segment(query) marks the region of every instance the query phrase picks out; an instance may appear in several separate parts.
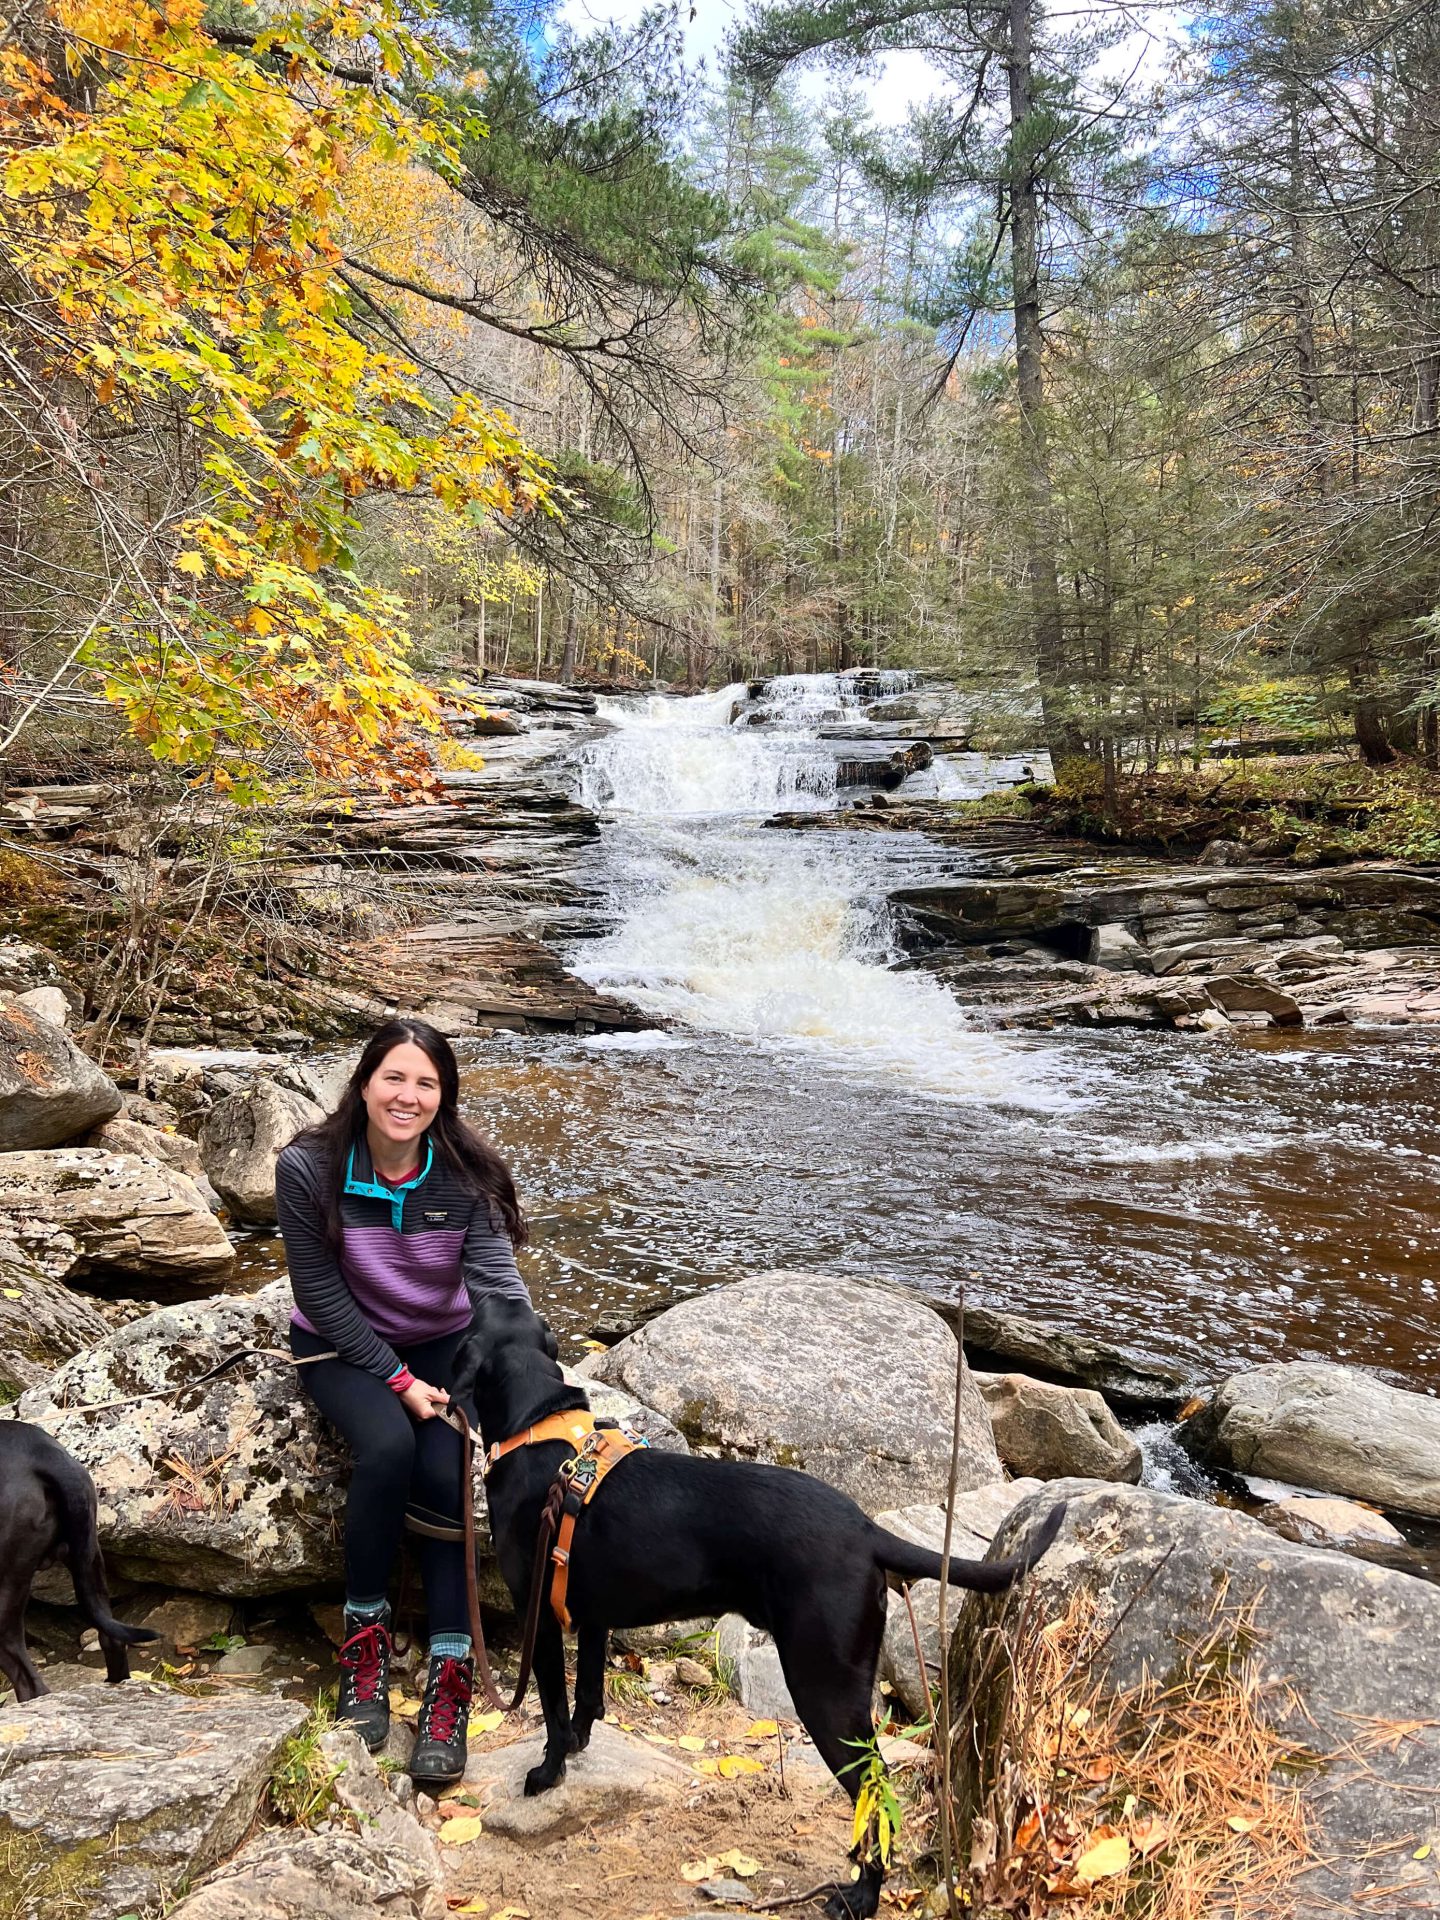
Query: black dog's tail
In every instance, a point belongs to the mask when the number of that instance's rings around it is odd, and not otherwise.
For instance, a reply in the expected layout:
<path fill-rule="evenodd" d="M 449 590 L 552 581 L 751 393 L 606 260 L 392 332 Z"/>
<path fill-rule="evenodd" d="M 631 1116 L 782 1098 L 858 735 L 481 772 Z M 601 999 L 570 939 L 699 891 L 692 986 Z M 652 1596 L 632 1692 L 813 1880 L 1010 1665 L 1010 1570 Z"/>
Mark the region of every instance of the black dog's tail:
<path fill-rule="evenodd" d="M 160 1637 L 155 1631 L 122 1623 L 111 1616 L 106 1599 L 96 1584 L 95 1571 L 98 1560 L 98 1543 L 90 1489 L 85 1480 L 75 1474 L 53 1473 L 46 1476 L 62 1510 L 68 1564 L 81 1616 L 103 1635 L 124 1646 L 154 1642 Z"/>
<path fill-rule="evenodd" d="M 995 1562 L 950 1557 L 948 1581 L 951 1585 L 987 1593 L 1001 1592 L 1029 1571 L 1053 1543 L 1064 1519 L 1067 1508 L 1063 1502 L 1055 1505 L 1018 1554 Z M 883 1529 L 874 1528 L 875 1559 L 883 1569 L 905 1580 L 940 1580 L 944 1562 L 940 1554 L 907 1541 Z"/>

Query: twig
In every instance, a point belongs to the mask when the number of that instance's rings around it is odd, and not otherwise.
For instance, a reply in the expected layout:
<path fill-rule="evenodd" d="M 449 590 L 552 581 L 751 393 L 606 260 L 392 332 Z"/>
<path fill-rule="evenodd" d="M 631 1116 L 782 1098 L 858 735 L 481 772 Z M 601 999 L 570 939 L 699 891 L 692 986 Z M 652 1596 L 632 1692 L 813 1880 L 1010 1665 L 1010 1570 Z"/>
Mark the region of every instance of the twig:
<path fill-rule="evenodd" d="M 951 1751 L 950 1670 L 947 1624 L 947 1603 L 949 1588 L 949 1567 L 958 1483 L 958 1469 L 965 1363 L 963 1344 L 964 1312 L 964 1291 L 961 1287 L 957 1310 L 954 1405 L 938 1604 L 940 1683 L 938 1726 L 940 1754 L 940 1817 L 941 1857 L 949 1920 L 960 1920 L 954 1868 Z"/>

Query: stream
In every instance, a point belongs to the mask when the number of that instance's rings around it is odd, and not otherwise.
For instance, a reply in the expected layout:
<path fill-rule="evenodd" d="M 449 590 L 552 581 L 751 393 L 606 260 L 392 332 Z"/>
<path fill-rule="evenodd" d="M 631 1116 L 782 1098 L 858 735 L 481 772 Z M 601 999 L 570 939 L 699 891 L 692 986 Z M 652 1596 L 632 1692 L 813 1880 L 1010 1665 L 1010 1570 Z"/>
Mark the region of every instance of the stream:
<path fill-rule="evenodd" d="M 1096 1333 L 1129 1350 L 1187 1362 L 1208 1376 L 1279 1358 L 1327 1358 L 1375 1365 L 1398 1383 L 1433 1391 L 1437 1383 L 1437 1122 L 1433 1035 L 1406 1029 L 1257 1033 L 1221 1043 L 1186 1034 L 1115 1032 L 993 1033 L 924 970 L 905 968 L 886 900 L 893 888 L 978 868 L 979 857 L 905 833 L 808 833 L 762 826 L 773 812 L 836 807 L 836 747 L 821 728 L 857 719 L 854 693 L 828 675 L 769 682 L 762 725 L 733 724 L 743 687 L 688 699 L 645 695 L 602 701 L 601 727 L 570 745 L 547 772 L 604 819 L 592 880 L 603 903 L 565 957 L 579 975 L 666 1020 L 666 1030 L 635 1035 L 495 1038 L 466 1071 L 471 1109 L 515 1166 L 534 1218 L 526 1271 L 545 1310 L 569 1333 L 746 1271 L 780 1266 L 892 1278 Z M 1014 782 L 1030 764 L 953 753 L 908 781 L 902 792 L 962 797 Z"/>

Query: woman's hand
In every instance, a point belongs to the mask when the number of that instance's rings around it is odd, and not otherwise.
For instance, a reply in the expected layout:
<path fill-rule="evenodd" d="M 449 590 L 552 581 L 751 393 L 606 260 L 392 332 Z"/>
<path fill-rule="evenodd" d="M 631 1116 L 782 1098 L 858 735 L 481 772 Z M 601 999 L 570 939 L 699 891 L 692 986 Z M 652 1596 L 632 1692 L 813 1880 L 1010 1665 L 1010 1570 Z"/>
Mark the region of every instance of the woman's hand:
<path fill-rule="evenodd" d="M 438 1410 L 448 1405 L 449 1396 L 447 1391 L 430 1385 L 416 1377 L 398 1398 L 416 1421 L 427 1421 L 435 1417 Z"/>

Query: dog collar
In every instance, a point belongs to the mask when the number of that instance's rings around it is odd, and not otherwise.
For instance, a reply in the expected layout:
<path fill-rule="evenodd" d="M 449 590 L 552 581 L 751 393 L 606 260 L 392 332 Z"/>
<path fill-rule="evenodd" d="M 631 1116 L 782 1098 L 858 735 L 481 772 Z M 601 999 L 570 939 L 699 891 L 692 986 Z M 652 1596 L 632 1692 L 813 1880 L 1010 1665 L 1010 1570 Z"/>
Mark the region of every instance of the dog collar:
<path fill-rule="evenodd" d="M 550 1441 L 564 1441 L 580 1449 L 595 1429 L 595 1416 L 586 1409 L 576 1409 L 547 1416 L 526 1429 L 489 1447 L 484 1470 L 487 1476 L 500 1459 L 524 1446 Z"/>
<path fill-rule="evenodd" d="M 402 1231 L 405 1196 L 427 1178 L 433 1166 L 433 1146 L 427 1136 L 424 1165 L 411 1180 L 393 1187 L 376 1179 L 366 1182 L 355 1177 L 354 1166 L 356 1148 L 352 1146 L 347 1160 L 343 1190 L 346 1194 L 385 1200 L 390 1203 L 392 1228 L 397 1232 Z"/>

